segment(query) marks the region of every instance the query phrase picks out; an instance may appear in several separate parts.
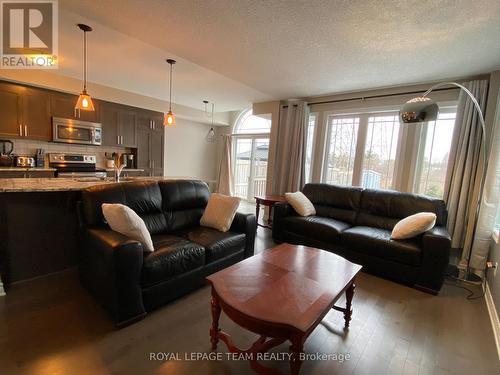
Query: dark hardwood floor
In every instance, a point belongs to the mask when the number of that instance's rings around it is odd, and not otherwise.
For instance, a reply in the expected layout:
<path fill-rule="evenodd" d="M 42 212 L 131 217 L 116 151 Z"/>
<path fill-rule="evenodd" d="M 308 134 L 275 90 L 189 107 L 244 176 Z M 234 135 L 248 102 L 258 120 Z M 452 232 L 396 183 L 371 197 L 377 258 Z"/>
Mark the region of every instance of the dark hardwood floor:
<path fill-rule="evenodd" d="M 6 297 L 0 297 L 0 374 L 228 374 L 251 374 L 247 361 L 209 360 L 191 361 L 185 358 L 186 353 L 210 353 L 209 329 L 211 321 L 208 287 L 201 289 L 149 314 L 144 320 L 120 330 L 115 329 L 105 313 L 79 285 L 76 270 L 67 271 L 15 285 Z M 466 300 L 466 291 L 446 284 L 439 296 L 433 296 L 371 275 L 360 274 L 353 303 L 354 313 L 348 335 L 343 334 L 343 315 L 332 310 L 305 343 L 306 353 L 342 354 L 351 356 L 347 361 L 305 361 L 300 374 L 495 374 L 500 373 L 500 367 L 484 299 Z M 237 326 L 223 316 L 220 326 L 234 337 L 240 347 L 254 342 L 255 336 Z M 258 228 L 256 251 L 261 251 L 273 245 L 269 229 Z M 150 361 L 150 353 L 178 353 L 182 360 Z M 270 361 L 265 363 L 288 373 L 288 363 L 284 361 Z M 288 352 L 288 345 L 282 344 L 274 352 Z M 226 353 L 225 346 L 219 343 L 219 352 Z"/>

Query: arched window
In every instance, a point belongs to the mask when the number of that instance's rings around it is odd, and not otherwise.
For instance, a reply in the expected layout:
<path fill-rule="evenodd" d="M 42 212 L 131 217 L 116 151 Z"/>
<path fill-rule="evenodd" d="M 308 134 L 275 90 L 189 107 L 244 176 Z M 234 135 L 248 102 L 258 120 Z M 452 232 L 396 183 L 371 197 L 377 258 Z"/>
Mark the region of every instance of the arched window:
<path fill-rule="evenodd" d="M 249 109 L 242 112 L 239 116 L 235 124 L 233 133 L 238 134 L 263 134 L 270 133 L 271 129 L 271 121 L 270 116 L 264 115 L 260 116 L 256 116 L 252 114 L 252 110 Z"/>
<path fill-rule="evenodd" d="M 265 195 L 269 147 L 269 136 L 271 129 L 271 119 L 270 115 L 253 115 L 251 109 L 243 111 L 238 117 L 233 128 L 233 172 L 234 194 L 249 201 L 253 201 L 255 196 Z"/>

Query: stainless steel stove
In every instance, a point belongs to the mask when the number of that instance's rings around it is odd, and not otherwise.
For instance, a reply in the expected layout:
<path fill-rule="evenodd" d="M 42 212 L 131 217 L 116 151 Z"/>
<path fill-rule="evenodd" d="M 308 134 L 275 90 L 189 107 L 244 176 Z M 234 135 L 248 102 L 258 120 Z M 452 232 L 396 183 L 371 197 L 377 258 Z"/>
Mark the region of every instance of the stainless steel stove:
<path fill-rule="evenodd" d="M 51 153 L 49 156 L 49 167 L 56 169 L 56 177 L 65 178 L 99 178 L 103 179 L 107 177 L 106 169 L 96 168 L 96 156 L 90 154 L 56 153 Z"/>

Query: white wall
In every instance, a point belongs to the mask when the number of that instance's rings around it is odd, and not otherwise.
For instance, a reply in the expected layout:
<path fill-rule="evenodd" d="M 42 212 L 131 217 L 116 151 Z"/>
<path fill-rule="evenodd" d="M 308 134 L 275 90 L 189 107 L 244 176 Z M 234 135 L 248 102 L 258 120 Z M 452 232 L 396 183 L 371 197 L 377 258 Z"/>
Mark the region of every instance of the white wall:
<path fill-rule="evenodd" d="M 165 168 L 165 176 L 172 177 L 185 177 L 196 178 L 208 181 L 212 181 L 216 179 L 217 162 L 217 146 L 218 142 L 210 143 L 206 141 L 206 137 L 211 125 L 202 124 L 178 118 L 175 126 L 165 128 L 165 152 L 164 156 Z"/>

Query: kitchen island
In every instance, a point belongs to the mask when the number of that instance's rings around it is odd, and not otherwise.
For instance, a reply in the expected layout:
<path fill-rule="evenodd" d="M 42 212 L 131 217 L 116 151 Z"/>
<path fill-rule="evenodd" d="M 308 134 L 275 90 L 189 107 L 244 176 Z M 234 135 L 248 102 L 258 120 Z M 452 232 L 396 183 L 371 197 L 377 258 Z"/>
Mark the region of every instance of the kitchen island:
<path fill-rule="evenodd" d="M 104 180 L 94 178 L 78 178 L 74 179 L 56 178 L 5 178 L 0 180 L 0 273 L 2 281 L 7 290 L 10 284 L 24 280 L 63 270 L 77 265 L 78 243 L 78 223 L 76 206 L 83 190 L 92 186 L 117 183 L 111 177 Z M 171 178 L 167 177 L 125 177 L 120 184 L 125 184 L 134 181 L 151 181 L 181 179 L 192 179 L 188 177 Z M 0 295 L 2 291 L 2 286 L 0 282 Z"/>

